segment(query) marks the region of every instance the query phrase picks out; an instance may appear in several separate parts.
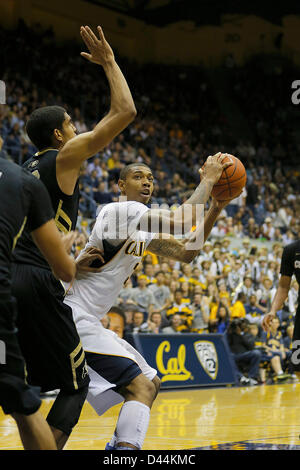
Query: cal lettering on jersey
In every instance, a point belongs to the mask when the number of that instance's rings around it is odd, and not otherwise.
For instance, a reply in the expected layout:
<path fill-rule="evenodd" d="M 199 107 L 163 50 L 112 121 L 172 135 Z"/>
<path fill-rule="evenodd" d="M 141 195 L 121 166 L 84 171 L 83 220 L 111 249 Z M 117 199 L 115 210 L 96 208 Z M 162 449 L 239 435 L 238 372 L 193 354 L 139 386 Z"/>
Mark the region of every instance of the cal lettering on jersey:
<path fill-rule="evenodd" d="M 132 241 L 127 245 L 127 246 L 125 250 L 125 254 L 133 256 L 141 257 L 142 256 L 145 249 L 145 242 L 143 241 L 138 242 Z"/>

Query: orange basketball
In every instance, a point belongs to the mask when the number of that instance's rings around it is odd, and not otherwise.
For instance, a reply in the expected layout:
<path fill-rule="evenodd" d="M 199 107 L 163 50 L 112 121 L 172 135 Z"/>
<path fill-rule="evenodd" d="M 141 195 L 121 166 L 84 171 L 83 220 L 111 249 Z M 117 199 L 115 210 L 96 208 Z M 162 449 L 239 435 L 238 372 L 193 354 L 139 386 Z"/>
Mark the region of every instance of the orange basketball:
<path fill-rule="evenodd" d="M 214 186 L 212 190 L 212 196 L 216 199 L 222 201 L 228 200 L 238 196 L 246 185 L 247 177 L 245 167 L 239 159 L 232 155 L 228 155 L 223 161 L 226 162 L 231 160 L 234 164 L 230 166 L 224 170 L 218 182 Z"/>

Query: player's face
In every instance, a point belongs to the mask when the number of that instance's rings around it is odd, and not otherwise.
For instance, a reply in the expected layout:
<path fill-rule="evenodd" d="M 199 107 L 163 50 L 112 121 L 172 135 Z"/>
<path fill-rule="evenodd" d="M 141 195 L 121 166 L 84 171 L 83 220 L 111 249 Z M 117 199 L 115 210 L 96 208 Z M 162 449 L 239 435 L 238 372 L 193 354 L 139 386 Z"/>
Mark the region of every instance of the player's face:
<path fill-rule="evenodd" d="M 154 179 L 151 170 L 143 167 L 138 166 L 132 169 L 127 175 L 125 181 L 120 180 L 119 184 L 122 194 L 126 196 L 129 201 L 131 200 L 143 203 L 145 204 L 149 202 L 153 191 L 153 183 Z"/>
<path fill-rule="evenodd" d="M 77 131 L 75 126 L 73 122 L 71 117 L 66 113 L 65 114 L 65 119 L 63 123 L 62 129 L 63 141 L 63 145 L 77 135 Z"/>

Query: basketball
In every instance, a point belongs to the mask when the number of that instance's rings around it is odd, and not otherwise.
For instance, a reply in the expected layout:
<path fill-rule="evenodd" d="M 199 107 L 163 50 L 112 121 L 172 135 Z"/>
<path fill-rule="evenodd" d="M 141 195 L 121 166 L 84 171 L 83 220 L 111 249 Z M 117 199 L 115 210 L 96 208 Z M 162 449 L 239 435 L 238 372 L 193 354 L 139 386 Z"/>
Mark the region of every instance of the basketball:
<path fill-rule="evenodd" d="M 231 161 L 234 163 L 224 170 L 217 184 L 213 185 L 212 196 L 216 199 L 222 201 L 228 200 L 238 196 L 246 185 L 247 177 L 245 168 L 242 162 L 236 157 L 232 155 L 228 155 L 224 160 L 224 162 Z"/>

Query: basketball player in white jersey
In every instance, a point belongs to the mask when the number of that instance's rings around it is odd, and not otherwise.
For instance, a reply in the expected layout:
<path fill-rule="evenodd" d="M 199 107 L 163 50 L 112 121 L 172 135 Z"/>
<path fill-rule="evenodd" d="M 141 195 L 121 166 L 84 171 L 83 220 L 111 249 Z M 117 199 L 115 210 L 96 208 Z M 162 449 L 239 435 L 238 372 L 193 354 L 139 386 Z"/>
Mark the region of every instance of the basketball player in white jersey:
<path fill-rule="evenodd" d="M 85 352 L 91 381 L 87 398 L 89 402 L 99 415 L 117 403 L 124 402 L 119 415 L 114 435 L 106 449 L 141 449 L 149 423 L 150 409 L 159 390 L 160 382 L 155 371 L 133 347 L 110 330 L 104 329 L 100 320 L 114 304 L 121 288 L 143 256 L 143 251 L 147 249 L 160 256 L 168 257 L 186 263 L 192 261 L 202 246 L 192 249 L 187 249 L 189 239 L 179 240 L 171 236 L 165 239 L 163 227 L 169 226 L 171 235 L 177 233 L 179 229 L 183 234 L 187 221 L 194 225 L 202 223 L 193 234 L 194 239 L 202 230 L 204 243 L 222 209 L 229 201 L 223 202 L 213 201 L 204 219 L 197 216 L 196 206 L 207 202 L 214 184 L 219 180 L 222 172 L 231 163 L 223 163 L 224 155 L 220 153 L 208 158 L 202 174 L 202 181 L 187 202 L 173 212 L 159 209 L 149 209 L 146 205 L 151 197 L 153 189 L 153 176 L 151 170 L 147 165 L 139 163 L 130 164 L 121 171 L 119 185 L 122 196 L 126 196 L 126 201 L 106 205 L 100 212 L 97 218 L 91 235 L 83 253 L 92 247 L 103 250 L 105 262 L 100 272 L 84 274 L 77 278 L 69 288 L 64 301 L 72 308 L 74 320 Z M 184 209 L 188 204 L 191 209 L 189 221 Z M 144 227 L 151 227 L 151 229 L 145 231 Z"/>

